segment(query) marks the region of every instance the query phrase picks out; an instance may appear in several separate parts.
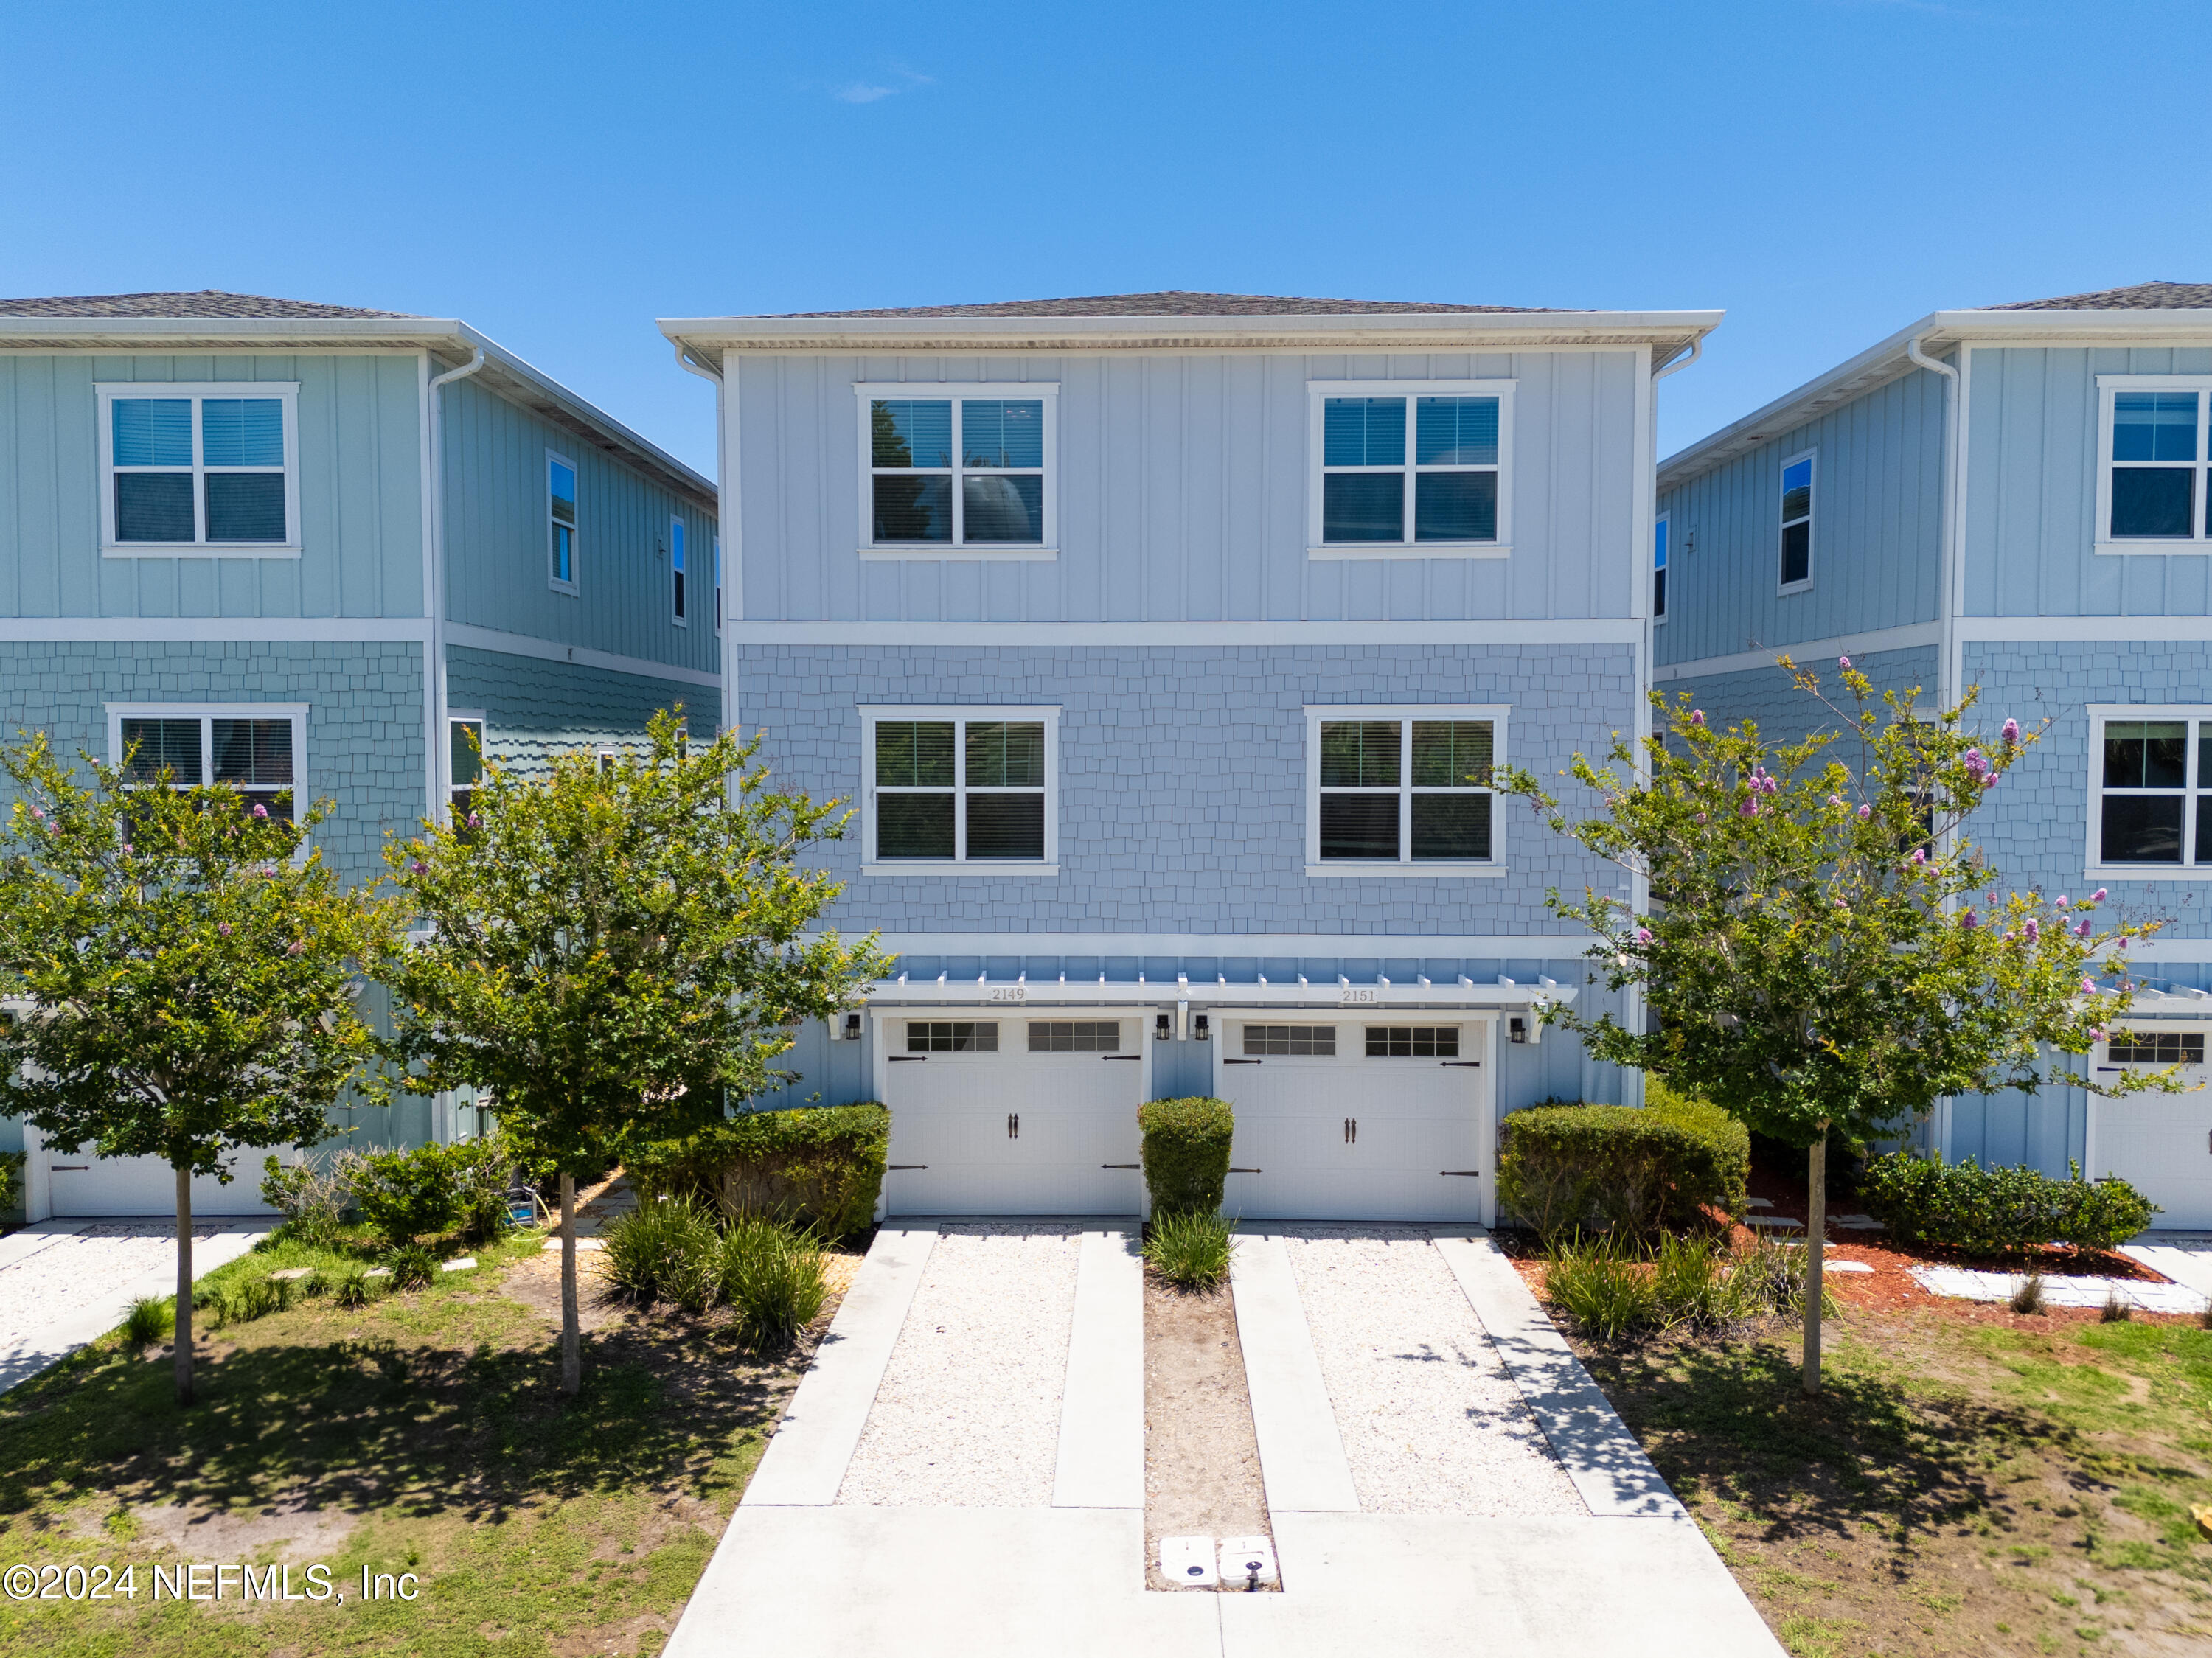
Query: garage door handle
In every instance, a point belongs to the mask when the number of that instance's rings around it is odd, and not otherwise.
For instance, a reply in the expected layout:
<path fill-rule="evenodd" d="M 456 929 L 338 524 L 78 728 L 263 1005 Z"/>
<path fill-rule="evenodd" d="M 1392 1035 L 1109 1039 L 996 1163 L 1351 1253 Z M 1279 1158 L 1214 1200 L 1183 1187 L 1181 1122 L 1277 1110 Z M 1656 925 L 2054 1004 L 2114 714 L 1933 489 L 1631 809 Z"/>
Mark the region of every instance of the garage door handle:
<path fill-rule="evenodd" d="M 1475 1068 L 1480 1066 L 1480 1061 L 1441 1061 L 1441 1065 L 1446 1067 Z"/>
<path fill-rule="evenodd" d="M 88 1165 L 51 1165 L 49 1172 L 88 1172 Z"/>
<path fill-rule="evenodd" d="M 1451 1176 L 1480 1177 L 1482 1171 L 1477 1170 L 1440 1170 L 1440 1176 Z"/>
<path fill-rule="evenodd" d="M 1009 1139 L 1018 1139 L 1019 1130 L 1019 1114 L 1009 1114 L 1007 1121 Z"/>
<path fill-rule="evenodd" d="M 1110 1061 L 1115 1060 L 1139 1061 L 1140 1055 L 1134 1054 L 1113 1054 L 1102 1055 L 1103 1059 Z"/>
<path fill-rule="evenodd" d="M 929 1165 L 910 1164 L 907 1165 L 886 1164 L 886 1171 L 902 1171 L 926 1170 Z"/>
<path fill-rule="evenodd" d="M 1262 1060 L 1257 1059 L 1224 1058 L 1223 1063 L 1230 1065 L 1255 1065 L 1262 1064 Z"/>
<path fill-rule="evenodd" d="M 906 1054 L 896 1054 L 887 1056 L 890 1062 L 925 1062 L 927 1055 Z"/>
<path fill-rule="evenodd" d="M 1099 1166 L 1103 1169 L 1124 1169 L 1133 1170 L 1141 1169 L 1141 1163 L 1103 1163 Z"/>

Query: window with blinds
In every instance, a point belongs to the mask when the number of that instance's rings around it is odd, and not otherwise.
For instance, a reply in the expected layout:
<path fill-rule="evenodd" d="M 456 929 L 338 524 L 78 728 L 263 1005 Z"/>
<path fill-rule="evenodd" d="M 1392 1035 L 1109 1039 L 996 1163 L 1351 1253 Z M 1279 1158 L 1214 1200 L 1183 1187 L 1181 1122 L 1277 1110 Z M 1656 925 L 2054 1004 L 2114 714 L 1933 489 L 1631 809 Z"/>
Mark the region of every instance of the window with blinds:
<path fill-rule="evenodd" d="M 293 465 L 295 386 L 243 382 L 208 386 L 100 385 L 104 548 L 111 553 L 296 552 L 296 481 Z"/>

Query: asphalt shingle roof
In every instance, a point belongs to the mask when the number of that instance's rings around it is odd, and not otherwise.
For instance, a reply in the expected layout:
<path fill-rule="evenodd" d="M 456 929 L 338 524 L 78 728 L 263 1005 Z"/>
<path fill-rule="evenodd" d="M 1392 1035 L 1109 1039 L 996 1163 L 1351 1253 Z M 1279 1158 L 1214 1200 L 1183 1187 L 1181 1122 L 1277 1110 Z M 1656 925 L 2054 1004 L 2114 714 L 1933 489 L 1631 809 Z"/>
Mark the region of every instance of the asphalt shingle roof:
<path fill-rule="evenodd" d="M 0 317 L 74 319 L 347 319 L 403 318 L 410 314 L 210 290 L 192 292 L 161 292 L 98 295 L 0 299 Z"/>
<path fill-rule="evenodd" d="M 2180 309 L 2212 308 L 2212 283 L 2183 283 L 2166 282 L 2151 282 L 2120 288 L 1985 307 L 1996 311 Z"/>
<path fill-rule="evenodd" d="M 913 307 L 791 313 L 794 317 L 831 319 L 897 319 L 1023 317 L 1050 318 L 1184 316 L 1197 317 L 1363 314 L 1367 313 L 1508 313 L 1550 310 L 1554 308 L 1218 294 L 1168 290 L 1151 293 Z"/>

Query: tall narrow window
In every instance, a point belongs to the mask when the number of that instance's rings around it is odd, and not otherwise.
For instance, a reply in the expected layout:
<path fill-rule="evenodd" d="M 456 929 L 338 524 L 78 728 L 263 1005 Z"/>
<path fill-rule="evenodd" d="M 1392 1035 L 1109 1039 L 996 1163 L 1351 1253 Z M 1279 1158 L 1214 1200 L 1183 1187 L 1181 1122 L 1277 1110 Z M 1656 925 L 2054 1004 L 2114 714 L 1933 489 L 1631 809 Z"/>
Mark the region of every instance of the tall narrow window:
<path fill-rule="evenodd" d="M 867 460 L 866 512 L 872 547 L 921 554 L 931 549 L 1043 550 L 1050 545 L 1053 498 L 1051 425 L 1056 386 L 890 387 L 860 386 Z"/>
<path fill-rule="evenodd" d="M 291 464 L 296 386 L 249 382 L 198 386 L 100 386 L 103 411 L 100 445 L 107 480 L 102 507 L 104 550 L 112 554 L 296 553 L 297 481 Z"/>
<path fill-rule="evenodd" d="M 1664 622 L 1667 616 L 1668 580 L 1670 530 L 1670 518 L 1662 514 L 1655 524 L 1652 613 L 1655 622 Z"/>
<path fill-rule="evenodd" d="M 1504 461 L 1510 386 L 1500 383 L 1362 383 L 1346 385 L 1311 384 L 1317 457 L 1314 530 L 1316 550 L 1486 548 L 1502 544 L 1504 537 Z"/>
<path fill-rule="evenodd" d="M 548 451 L 547 462 L 549 525 L 550 582 L 557 590 L 573 592 L 577 590 L 577 477 L 574 465 L 564 458 Z"/>
<path fill-rule="evenodd" d="M 1811 582 L 1814 490 L 1815 456 L 1810 451 L 1786 460 L 1782 469 L 1780 500 L 1780 585 L 1784 591 L 1807 586 Z"/>
<path fill-rule="evenodd" d="M 678 519 L 670 521 L 670 551 L 672 582 L 672 619 L 677 625 L 688 625 L 685 585 L 685 534 L 684 522 Z"/>
<path fill-rule="evenodd" d="M 295 791 L 306 709 L 295 707 L 182 706 L 110 706 L 111 749 L 129 784 L 140 786 L 159 784 L 166 774 L 171 787 L 185 788 L 226 785 L 238 793 L 243 805 L 288 821 L 298 821 Z"/>
<path fill-rule="evenodd" d="M 1486 864 L 1493 861 L 1492 784 L 1503 720 L 1503 710 L 1440 708 L 1413 710 L 1309 709 L 1310 767 L 1310 864 L 1404 866 Z"/>
<path fill-rule="evenodd" d="M 713 576 L 715 613 L 715 625 L 718 636 L 724 629 L 724 616 L 722 550 L 719 533 L 712 537 Z"/>
<path fill-rule="evenodd" d="M 1042 864 L 1048 862 L 1054 833 L 1051 796 L 1056 710 L 981 709 L 961 710 L 880 708 L 863 711 L 869 756 L 867 850 L 871 861 L 906 864 Z"/>
<path fill-rule="evenodd" d="M 463 826 L 472 811 L 475 791 L 481 781 L 484 731 L 484 723 L 481 716 L 456 717 L 449 720 L 449 764 L 451 822 Z"/>

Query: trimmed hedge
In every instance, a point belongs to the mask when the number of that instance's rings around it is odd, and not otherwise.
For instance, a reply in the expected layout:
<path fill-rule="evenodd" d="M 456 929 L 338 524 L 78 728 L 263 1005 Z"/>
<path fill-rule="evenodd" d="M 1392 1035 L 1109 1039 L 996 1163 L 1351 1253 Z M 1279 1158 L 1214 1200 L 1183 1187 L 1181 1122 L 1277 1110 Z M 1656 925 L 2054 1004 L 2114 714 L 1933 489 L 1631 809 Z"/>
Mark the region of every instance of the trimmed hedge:
<path fill-rule="evenodd" d="M 712 1124 L 690 1137 L 654 1145 L 629 1160 L 626 1169 L 641 1197 L 689 1198 L 715 1206 L 727 1216 L 764 1215 L 816 1229 L 827 1239 L 852 1236 L 870 1225 L 884 1177 L 891 1115 L 886 1106 L 871 1102 L 741 1114 Z"/>
<path fill-rule="evenodd" d="M 1677 1094 L 1650 1080 L 1644 1108 L 1577 1103 L 1532 1107 L 1510 1114 L 1502 1123 L 1497 1184 L 1499 1205 L 1547 1240 L 1579 1232 L 1642 1238 L 1704 1223 L 1707 1208 L 1739 1218 L 1747 1209 L 1750 1144 L 1745 1126 L 1716 1106 Z"/>
<path fill-rule="evenodd" d="M 1173 1213 L 1215 1214 L 1221 1209 L 1231 1160 L 1234 1122 L 1232 1108 L 1224 1101 L 1206 1096 L 1152 1101 L 1139 1108 L 1142 1166 L 1155 1217 Z"/>
<path fill-rule="evenodd" d="M 1862 1180 L 1860 1194 L 1869 1214 L 1882 1221 L 1899 1241 L 1953 1247 L 1972 1254 L 2001 1254 L 2037 1250 L 2053 1241 L 2087 1251 L 2110 1250 L 2147 1228 L 2160 1210 L 2129 1183 L 2114 1176 L 2094 1181 L 2081 1179 L 2078 1164 L 2069 1163 L 2070 1178 L 2060 1180 L 2019 1165 L 1982 1168 L 1972 1158 L 1952 1165 L 1902 1150 L 1875 1159 Z"/>

